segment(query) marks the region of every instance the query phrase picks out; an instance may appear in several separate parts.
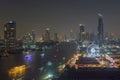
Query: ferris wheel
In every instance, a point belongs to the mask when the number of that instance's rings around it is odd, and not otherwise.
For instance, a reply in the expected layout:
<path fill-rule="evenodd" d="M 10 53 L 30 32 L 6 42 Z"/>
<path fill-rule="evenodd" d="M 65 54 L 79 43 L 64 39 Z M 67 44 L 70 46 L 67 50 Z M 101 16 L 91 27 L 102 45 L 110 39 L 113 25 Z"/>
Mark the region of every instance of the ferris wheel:
<path fill-rule="evenodd" d="M 96 57 L 100 56 L 100 49 L 98 45 L 92 43 L 92 44 L 89 45 L 87 49 L 88 57 Z"/>

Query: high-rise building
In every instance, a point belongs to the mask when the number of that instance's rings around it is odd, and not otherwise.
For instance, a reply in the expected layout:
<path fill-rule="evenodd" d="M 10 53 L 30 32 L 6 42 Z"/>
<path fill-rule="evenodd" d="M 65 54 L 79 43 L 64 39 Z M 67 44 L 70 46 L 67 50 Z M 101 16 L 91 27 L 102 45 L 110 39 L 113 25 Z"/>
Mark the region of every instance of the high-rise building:
<path fill-rule="evenodd" d="M 85 38 L 86 36 L 86 39 L 84 40 L 90 41 L 90 35 L 87 31 Z"/>
<path fill-rule="evenodd" d="M 23 48 L 27 50 L 28 49 L 32 49 L 32 45 L 34 45 L 33 37 L 34 36 L 29 33 L 28 33 L 24 35 L 22 40 L 23 42 L 22 41 L 23 45 Z"/>
<path fill-rule="evenodd" d="M 72 28 L 70 31 L 70 38 L 68 39 L 74 40 L 74 33 Z"/>
<path fill-rule="evenodd" d="M 90 33 L 90 41 L 91 43 L 95 41 L 95 34 L 94 33 Z"/>
<path fill-rule="evenodd" d="M 33 33 L 31 33 L 34 44 L 36 40 L 35 37 L 35 33 L 33 29 L 32 32 Z"/>
<path fill-rule="evenodd" d="M 80 26 L 79 39 L 80 42 L 83 42 L 85 39 L 85 34 L 84 25 L 82 24 L 78 25 Z"/>
<path fill-rule="evenodd" d="M 100 13 L 98 13 L 98 42 L 99 46 L 102 46 L 104 42 L 104 35 L 103 22 L 103 15 Z"/>
<path fill-rule="evenodd" d="M 9 51 L 15 50 L 16 38 L 16 22 L 14 21 L 10 21 L 4 25 L 4 36 L 5 44 L 5 48 L 8 52 Z"/>
<path fill-rule="evenodd" d="M 58 34 L 56 33 L 54 33 L 54 41 L 59 41 Z"/>
<path fill-rule="evenodd" d="M 48 28 L 46 28 L 45 33 L 45 39 L 44 40 L 45 42 L 49 42 L 50 40 L 50 29 Z"/>

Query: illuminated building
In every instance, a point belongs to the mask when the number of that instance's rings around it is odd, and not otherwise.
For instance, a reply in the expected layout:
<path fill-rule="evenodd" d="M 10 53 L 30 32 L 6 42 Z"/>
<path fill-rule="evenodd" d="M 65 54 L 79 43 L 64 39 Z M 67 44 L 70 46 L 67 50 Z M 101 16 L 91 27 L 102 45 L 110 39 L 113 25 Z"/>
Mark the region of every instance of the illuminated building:
<path fill-rule="evenodd" d="M 31 34 L 33 41 L 34 43 L 35 41 L 35 33 L 33 29 Z"/>
<path fill-rule="evenodd" d="M 25 35 L 24 34 L 23 41 L 23 48 L 26 49 L 35 49 L 36 46 L 35 45 L 33 38 L 33 37 L 30 33 Z"/>
<path fill-rule="evenodd" d="M 56 33 L 54 33 L 54 41 L 59 41 L 58 34 Z"/>
<path fill-rule="evenodd" d="M 4 40 L 0 39 L 0 56 L 1 56 L 4 49 L 3 50 L 4 46 Z"/>
<path fill-rule="evenodd" d="M 90 39 L 90 34 L 87 32 L 85 37 L 88 42 Z"/>
<path fill-rule="evenodd" d="M 43 37 L 39 37 L 41 38 L 38 38 L 37 42 L 43 42 Z"/>
<path fill-rule="evenodd" d="M 80 24 L 80 30 L 79 37 L 79 41 L 81 41 L 81 42 L 85 40 L 85 34 L 84 25 Z"/>
<path fill-rule="evenodd" d="M 67 40 L 67 36 L 65 34 L 64 36 L 64 40 Z"/>
<path fill-rule="evenodd" d="M 95 37 L 96 37 L 94 33 L 90 33 L 90 42 L 91 42 L 95 41 Z"/>
<path fill-rule="evenodd" d="M 84 25 L 80 24 L 80 41 L 84 41 L 85 39 L 85 30 L 84 27 L 85 29 Z"/>
<path fill-rule="evenodd" d="M 70 39 L 73 40 L 74 38 L 74 34 L 72 28 L 70 31 Z"/>
<path fill-rule="evenodd" d="M 45 33 L 44 40 L 45 42 L 49 42 L 50 40 L 50 29 L 48 28 L 46 28 Z"/>
<path fill-rule="evenodd" d="M 79 68 L 82 67 L 90 67 L 88 68 L 93 67 L 95 68 L 96 67 L 101 67 L 100 63 L 94 58 L 88 57 L 80 57 L 82 58 L 78 58 L 80 59 L 76 61 L 76 65 L 77 64 Z"/>
<path fill-rule="evenodd" d="M 8 52 L 9 51 L 15 50 L 16 36 L 16 22 L 12 21 L 10 21 L 4 25 L 4 33 L 5 47 Z"/>
<path fill-rule="evenodd" d="M 98 13 L 98 40 L 99 46 L 102 46 L 104 37 L 104 33 L 103 24 L 103 15 L 100 13 Z"/>
<path fill-rule="evenodd" d="M 104 43 L 105 45 L 109 44 L 110 38 L 110 33 L 109 35 L 106 31 L 104 34 Z"/>

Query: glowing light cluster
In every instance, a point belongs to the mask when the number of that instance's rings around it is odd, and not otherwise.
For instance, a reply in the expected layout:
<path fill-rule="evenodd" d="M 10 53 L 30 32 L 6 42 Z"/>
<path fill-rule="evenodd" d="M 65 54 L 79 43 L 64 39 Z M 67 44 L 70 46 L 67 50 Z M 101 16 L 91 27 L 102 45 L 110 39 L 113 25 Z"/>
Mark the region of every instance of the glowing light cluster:
<path fill-rule="evenodd" d="M 48 75 L 47 73 L 43 79 L 44 80 L 51 80 L 52 79 L 54 75 L 52 73 L 48 73 Z"/>
<path fill-rule="evenodd" d="M 99 46 L 95 44 L 90 44 L 92 45 L 89 45 L 87 49 L 88 57 L 95 57 L 100 56 L 100 50 Z"/>
<path fill-rule="evenodd" d="M 13 23 L 13 21 L 9 21 L 9 23 Z"/>
<path fill-rule="evenodd" d="M 24 58 L 25 61 L 27 61 L 31 60 L 32 56 L 33 55 L 26 55 Z"/>
<path fill-rule="evenodd" d="M 52 66 L 52 62 L 50 61 L 48 61 L 47 65 L 50 66 Z"/>
<path fill-rule="evenodd" d="M 26 66 L 24 65 L 20 66 L 18 66 L 10 69 L 9 72 L 9 76 L 16 78 L 16 77 L 20 77 L 20 76 L 24 75 L 26 68 Z"/>

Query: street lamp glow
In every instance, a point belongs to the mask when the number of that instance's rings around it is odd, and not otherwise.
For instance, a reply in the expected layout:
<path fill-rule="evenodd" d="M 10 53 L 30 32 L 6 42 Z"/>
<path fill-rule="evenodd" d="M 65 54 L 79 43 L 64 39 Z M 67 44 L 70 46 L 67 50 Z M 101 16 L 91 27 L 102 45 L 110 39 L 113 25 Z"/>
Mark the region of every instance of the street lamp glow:
<path fill-rule="evenodd" d="M 44 80 L 50 80 L 54 75 L 51 73 L 47 74 L 44 78 Z"/>

